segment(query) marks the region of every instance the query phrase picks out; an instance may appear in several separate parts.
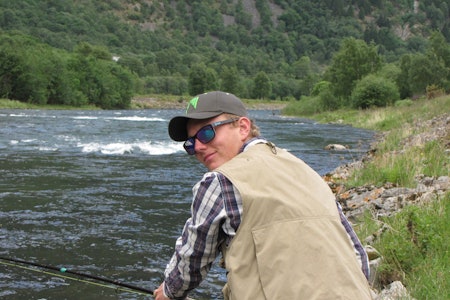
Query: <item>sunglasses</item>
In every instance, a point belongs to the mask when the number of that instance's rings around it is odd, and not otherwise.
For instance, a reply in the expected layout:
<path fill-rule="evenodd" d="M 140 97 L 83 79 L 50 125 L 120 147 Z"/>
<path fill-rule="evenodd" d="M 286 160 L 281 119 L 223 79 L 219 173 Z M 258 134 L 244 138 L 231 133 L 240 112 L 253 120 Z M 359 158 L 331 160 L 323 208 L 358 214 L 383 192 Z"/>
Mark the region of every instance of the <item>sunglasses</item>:
<path fill-rule="evenodd" d="M 205 144 L 210 142 L 214 139 L 216 134 L 215 129 L 215 127 L 222 125 L 228 124 L 236 121 L 240 119 L 238 118 L 231 118 L 233 119 L 229 119 L 212 123 L 200 128 L 194 136 L 190 137 L 184 142 L 183 146 L 186 151 L 189 155 L 194 155 L 195 153 L 195 140 L 198 139 L 201 143 Z"/>

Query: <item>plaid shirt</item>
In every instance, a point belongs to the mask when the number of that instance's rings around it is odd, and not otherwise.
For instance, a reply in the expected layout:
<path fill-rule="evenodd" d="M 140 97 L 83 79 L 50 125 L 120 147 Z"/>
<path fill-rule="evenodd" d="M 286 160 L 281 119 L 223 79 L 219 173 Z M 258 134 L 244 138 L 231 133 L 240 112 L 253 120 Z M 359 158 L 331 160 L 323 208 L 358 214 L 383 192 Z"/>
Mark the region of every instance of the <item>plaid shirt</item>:
<path fill-rule="evenodd" d="M 228 179 L 218 172 L 206 172 L 203 177 L 193 188 L 193 202 L 191 208 L 191 217 L 187 220 L 181 235 L 176 241 L 175 252 L 165 270 L 164 291 L 169 298 L 176 299 L 184 299 L 190 291 L 197 287 L 205 277 L 219 253 L 219 249 L 223 244 L 228 245 L 234 236 L 241 222 L 242 214 L 242 199 L 240 194 Z M 368 279 L 369 273 L 369 267 L 366 253 L 350 224 L 345 217 L 339 204 L 337 203 L 342 223 L 346 230 L 348 235 L 354 246 L 355 253 L 361 265 L 363 272 Z M 253 139 L 244 145 L 240 152 L 247 150 L 251 145 L 267 142 L 262 139 Z"/>

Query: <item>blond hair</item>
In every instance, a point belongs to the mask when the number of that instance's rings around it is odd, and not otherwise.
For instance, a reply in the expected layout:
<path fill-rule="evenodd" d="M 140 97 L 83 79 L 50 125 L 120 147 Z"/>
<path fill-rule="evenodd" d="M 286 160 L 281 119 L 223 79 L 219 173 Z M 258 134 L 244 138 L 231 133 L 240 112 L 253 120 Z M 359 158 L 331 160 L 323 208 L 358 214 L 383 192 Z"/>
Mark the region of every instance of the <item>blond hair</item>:
<path fill-rule="evenodd" d="M 256 125 L 254 120 L 249 118 L 249 119 L 251 123 L 250 137 L 252 138 L 255 137 L 259 137 L 260 135 L 260 130 L 258 126 Z M 239 118 L 243 116 L 241 116 L 235 115 L 226 113 L 225 115 L 229 118 Z M 235 124 L 236 124 L 236 122 L 232 123 Z"/>

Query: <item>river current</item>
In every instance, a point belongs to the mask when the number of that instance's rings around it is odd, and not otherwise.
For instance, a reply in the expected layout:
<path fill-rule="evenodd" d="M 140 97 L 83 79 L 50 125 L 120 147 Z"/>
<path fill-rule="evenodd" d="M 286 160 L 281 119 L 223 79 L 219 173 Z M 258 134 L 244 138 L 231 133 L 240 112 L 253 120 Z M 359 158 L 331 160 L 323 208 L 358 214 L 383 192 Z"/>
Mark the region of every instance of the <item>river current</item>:
<path fill-rule="evenodd" d="M 46 265 L 61 267 L 127 283 L 152 290 L 160 284 L 165 266 L 172 254 L 175 240 L 179 235 L 189 214 L 192 187 L 206 170 L 195 159 L 185 154 L 181 144 L 171 141 L 167 133 L 168 122 L 173 115 L 182 114 L 181 110 L 68 111 L 50 110 L 0 110 L 0 256 L 24 260 Z M 342 164 L 356 160 L 367 151 L 373 136 L 373 132 L 341 125 L 318 124 L 310 120 L 281 116 L 278 111 L 255 111 L 249 113 L 259 126 L 264 137 L 302 159 L 322 175 Z M 53 273 L 43 269 L 6 263 L 0 259 L 0 299 L 151 299 L 151 296 L 69 279 L 78 277 Z M 221 288 L 225 280 L 224 270 L 214 265 L 206 280 L 191 296 L 195 299 L 221 299 Z M 329 152 L 323 148 L 330 143 L 348 144 L 350 150 Z"/>

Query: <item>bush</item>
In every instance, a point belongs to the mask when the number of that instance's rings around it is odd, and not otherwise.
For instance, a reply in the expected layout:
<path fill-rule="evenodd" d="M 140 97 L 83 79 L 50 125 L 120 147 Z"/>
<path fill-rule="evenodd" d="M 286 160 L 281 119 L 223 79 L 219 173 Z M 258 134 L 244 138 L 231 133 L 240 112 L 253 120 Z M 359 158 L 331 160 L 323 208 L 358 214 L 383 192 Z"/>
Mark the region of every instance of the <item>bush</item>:
<path fill-rule="evenodd" d="M 322 92 L 326 90 L 329 90 L 331 86 L 331 83 L 328 81 L 321 81 L 317 83 L 316 83 L 313 88 L 311 92 L 311 96 L 317 96 Z"/>
<path fill-rule="evenodd" d="M 378 107 L 383 107 L 389 105 L 393 103 L 400 98 L 399 91 L 397 87 L 393 82 L 381 77 L 373 75 L 368 75 L 359 81 L 356 86 L 351 95 L 352 107 L 357 108 L 363 108 L 363 109 L 375 106 Z"/>
<path fill-rule="evenodd" d="M 320 112 L 321 111 L 320 102 L 320 98 L 316 97 L 312 97 L 304 96 L 298 101 L 293 101 L 289 102 L 287 106 L 283 109 L 282 113 L 288 115 L 299 115 L 306 116 L 315 114 Z"/>
<path fill-rule="evenodd" d="M 314 86 L 311 92 L 311 96 L 320 98 L 316 105 L 318 111 L 326 111 L 335 110 L 340 107 L 340 103 L 339 99 L 332 91 L 332 84 L 328 81 L 320 81 Z"/>
<path fill-rule="evenodd" d="M 410 99 L 403 99 L 405 100 L 400 100 L 395 102 L 395 107 L 408 107 L 412 105 L 413 103 L 414 102 Z"/>
<path fill-rule="evenodd" d="M 437 97 L 441 97 L 441 96 L 445 95 L 445 90 L 436 85 L 433 84 L 426 87 L 427 100 L 428 99 L 433 99 Z"/>

